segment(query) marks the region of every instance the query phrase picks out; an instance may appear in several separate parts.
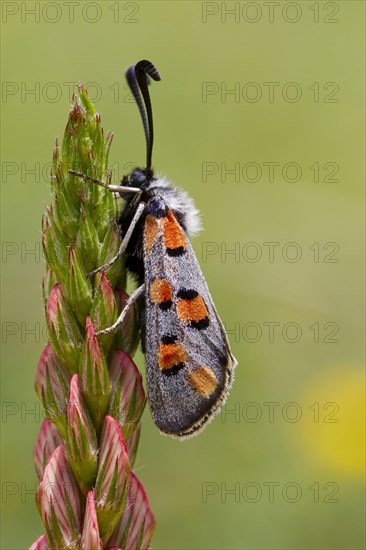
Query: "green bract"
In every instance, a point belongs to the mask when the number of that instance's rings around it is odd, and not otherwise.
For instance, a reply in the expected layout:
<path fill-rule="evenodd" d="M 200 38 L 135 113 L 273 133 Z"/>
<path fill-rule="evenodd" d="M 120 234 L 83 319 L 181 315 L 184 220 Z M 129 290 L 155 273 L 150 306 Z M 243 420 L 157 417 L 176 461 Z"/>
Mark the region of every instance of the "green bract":
<path fill-rule="evenodd" d="M 34 458 L 40 485 L 37 494 L 37 503 L 46 532 L 31 546 L 31 550 L 52 549 L 95 549 L 122 548 L 126 550 L 147 549 L 150 543 L 155 522 L 142 486 L 130 470 L 136 456 L 141 427 L 140 421 L 146 399 L 140 375 L 130 356 L 135 352 L 138 342 L 137 315 L 135 307 L 131 309 L 120 332 L 96 337 L 94 332 L 114 324 L 128 297 L 125 291 L 126 277 L 123 261 L 118 261 L 106 272 L 88 277 L 89 273 L 115 256 L 121 241 L 117 223 L 117 203 L 108 190 L 70 174 L 71 169 L 106 182 L 110 181 L 108 156 L 113 134 L 104 135 L 100 118 L 89 99 L 85 88 L 80 84 L 73 101 L 61 148 L 56 141 L 51 178 L 52 201 L 43 218 L 42 239 L 47 272 L 43 281 L 43 292 L 49 341 L 40 359 L 34 384 L 47 416 L 43 423 L 35 447 Z M 137 489 L 137 504 L 131 500 Z"/>

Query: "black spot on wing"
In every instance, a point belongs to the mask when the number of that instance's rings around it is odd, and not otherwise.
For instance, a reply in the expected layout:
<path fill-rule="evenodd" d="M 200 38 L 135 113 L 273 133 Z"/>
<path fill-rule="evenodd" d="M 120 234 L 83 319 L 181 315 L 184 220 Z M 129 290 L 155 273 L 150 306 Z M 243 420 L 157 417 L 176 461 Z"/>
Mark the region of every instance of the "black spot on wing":
<path fill-rule="evenodd" d="M 178 339 L 179 338 L 175 335 L 171 335 L 169 334 L 170 335 L 165 335 L 161 338 L 161 342 L 164 344 L 171 344 L 175 343 Z"/>
<path fill-rule="evenodd" d="M 172 305 L 172 301 L 170 300 L 166 300 L 168 301 L 160 302 L 158 306 L 162 311 L 166 311 L 170 309 Z"/>
<path fill-rule="evenodd" d="M 166 251 L 169 256 L 174 257 L 178 257 L 184 254 L 186 251 L 183 246 L 178 246 L 180 247 L 172 248 L 166 248 Z"/>
<path fill-rule="evenodd" d="M 161 371 L 164 376 L 173 376 L 179 373 L 185 366 L 186 365 L 182 362 L 177 364 L 168 369 L 164 369 Z"/>
<path fill-rule="evenodd" d="M 177 294 L 177 297 L 183 299 L 190 300 L 198 296 L 198 292 L 196 290 L 190 289 L 183 289 L 183 288 L 179 290 Z"/>
<path fill-rule="evenodd" d="M 191 320 L 189 323 L 189 325 L 190 327 L 198 330 L 202 330 L 208 327 L 210 323 L 210 321 L 208 317 L 205 317 L 205 318 L 195 321 Z"/>

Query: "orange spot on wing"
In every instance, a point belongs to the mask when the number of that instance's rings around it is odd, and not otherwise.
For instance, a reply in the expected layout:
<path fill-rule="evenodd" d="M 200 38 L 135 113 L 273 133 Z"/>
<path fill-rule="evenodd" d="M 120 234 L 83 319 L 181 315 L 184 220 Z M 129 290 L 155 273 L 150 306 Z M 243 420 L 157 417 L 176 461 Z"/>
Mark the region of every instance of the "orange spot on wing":
<path fill-rule="evenodd" d="M 182 229 L 172 211 L 168 209 L 167 217 L 163 218 L 164 228 L 164 243 L 167 248 L 172 250 L 177 249 L 181 247 L 185 252 L 186 248 L 186 239 Z"/>
<path fill-rule="evenodd" d="M 172 288 L 168 281 L 164 279 L 155 278 L 150 287 L 150 298 L 155 304 L 159 304 L 164 302 L 168 302 L 172 300 Z"/>
<path fill-rule="evenodd" d="M 189 380 L 195 390 L 202 396 L 207 398 L 213 393 L 217 386 L 218 382 L 213 370 L 207 367 L 201 367 L 196 370 L 189 373 Z"/>
<path fill-rule="evenodd" d="M 187 358 L 187 355 L 183 346 L 179 343 L 174 343 L 172 344 L 161 344 L 159 352 L 159 365 L 162 370 L 166 370 L 185 362 Z"/>
<path fill-rule="evenodd" d="M 151 215 L 146 216 L 144 234 L 145 240 L 145 244 L 148 255 L 149 254 L 158 236 L 159 230 L 159 222 L 156 217 Z"/>
<path fill-rule="evenodd" d="M 204 319 L 208 316 L 208 312 L 205 304 L 201 296 L 199 295 L 191 299 L 179 299 L 177 303 L 177 314 L 180 320 L 185 322 L 194 321 L 196 322 Z"/>

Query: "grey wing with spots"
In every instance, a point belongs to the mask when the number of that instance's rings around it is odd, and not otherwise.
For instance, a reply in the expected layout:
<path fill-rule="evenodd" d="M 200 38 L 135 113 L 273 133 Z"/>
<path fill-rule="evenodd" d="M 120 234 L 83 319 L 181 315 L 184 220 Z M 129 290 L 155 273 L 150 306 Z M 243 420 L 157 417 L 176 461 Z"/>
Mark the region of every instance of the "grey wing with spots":
<path fill-rule="evenodd" d="M 233 379 L 233 372 L 236 362 L 231 352 L 225 331 L 217 313 L 193 249 L 183 229 L 179 226 L 181 232 L 180 241 L 185 240 L 185 250 L 177 255 L 167 253 L 166 244 L 164 240 L 164 228 L 165 220 L 162 218 L 155 223 L 153 239 L 145 226 L 144 247 L 144 256 L 146 295 L 146 359 L 148 400 L 153 418 L 161 432 L 178 437 L 189 437 L 199 432 L 219 409 L 225 400 Z M 165 293 L 160 296 L 156 293 L 157 281 L 163 281 Z M 166 289 L 171 289 L 171 304 L 167 299 Z"/>

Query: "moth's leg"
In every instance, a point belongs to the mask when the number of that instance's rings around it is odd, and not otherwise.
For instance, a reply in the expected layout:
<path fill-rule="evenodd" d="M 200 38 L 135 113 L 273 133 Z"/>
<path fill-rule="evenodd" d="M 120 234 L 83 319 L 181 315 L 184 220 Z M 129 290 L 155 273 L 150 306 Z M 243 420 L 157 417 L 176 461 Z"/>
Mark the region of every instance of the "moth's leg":
<path fill-rule="evenodd" d="M 113 325 L 107 328 L 95 333 L 97 336 L 113 332 L 122 324 L 127 314 L 129 309 L 134 303 L 140 295 L 144 293 L 145 289 L 145 283 L 139 287 L 135 290 L 129 298 L 125 306 L 117 320 Z"/>
<path fill-rule="evenodd" d="M 146 205 L 144 202 L 140 202 L 135 213 L 130 225 L 123 239 L 119 249 L 116 255 L 107 263 L 98 268 L 91 272 L 87 276 L 89 277 L 101 271 L 104 271 L 114 264 L 121 256 L 125 251 L 131 237 L 133 231 L 136 225 L 144 210 Z"/>
<path fill-rule="evenodd" d="M 137 195 L 142 195 L 141 189 L 133 187 L 124 186 L 116 185 L 109 185 L 102 181 L 91 177 L 77 171 L 71 170 L 67 170 L 71 174 L 77 176 L 81 178 L 85 181 L 89 181 L 98 185 L 105 188 L 114 193 L 115 192 L 134 193 Z"/>

